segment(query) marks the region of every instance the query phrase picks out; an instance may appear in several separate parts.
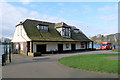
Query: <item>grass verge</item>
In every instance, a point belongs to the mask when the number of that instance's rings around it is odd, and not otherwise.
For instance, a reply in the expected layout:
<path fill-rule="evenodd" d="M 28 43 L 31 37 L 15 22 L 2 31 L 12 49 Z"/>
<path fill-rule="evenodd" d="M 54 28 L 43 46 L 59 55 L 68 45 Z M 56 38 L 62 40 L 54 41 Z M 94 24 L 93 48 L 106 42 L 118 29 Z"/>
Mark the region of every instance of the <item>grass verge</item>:
<path fill-rule="evenodd" d="M 108 73 L 117 73 L 118 74 L 119 73 L 120 75 L 120 71 L 117 71 L 120 70 L 120 68 L 119 70 L 118 67 L 118 60 L 113 60 L 107 59 L 104 57 L 114 56 L 118 56 L 118 54 L 80 54 L 82 55 L 78 55 L 66 57 L 59 59 L 58 62 L 64 65 L 69 67 L 74 68 L 85 70 L 97 72 Z"/>

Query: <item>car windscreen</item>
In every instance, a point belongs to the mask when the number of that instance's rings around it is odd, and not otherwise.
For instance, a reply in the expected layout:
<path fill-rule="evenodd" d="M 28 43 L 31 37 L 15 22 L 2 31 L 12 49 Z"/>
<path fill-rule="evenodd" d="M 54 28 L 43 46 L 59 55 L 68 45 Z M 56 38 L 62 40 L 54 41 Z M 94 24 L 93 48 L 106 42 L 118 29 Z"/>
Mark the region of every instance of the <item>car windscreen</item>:
<path fill-rule="evenodd" d="M 111 46 L 111 43 L 108 44 Z"/>
<path fill-rule="evenodd" d="M 102 44 L 102 46 L 106 46 L 106 44 Z"/>

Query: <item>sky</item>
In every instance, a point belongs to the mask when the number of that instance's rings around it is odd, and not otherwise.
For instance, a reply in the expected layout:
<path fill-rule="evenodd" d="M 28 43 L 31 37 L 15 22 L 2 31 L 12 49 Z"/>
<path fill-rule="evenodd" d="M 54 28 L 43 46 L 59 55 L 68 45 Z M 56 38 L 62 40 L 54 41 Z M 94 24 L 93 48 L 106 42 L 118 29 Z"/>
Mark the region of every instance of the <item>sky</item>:
<path fill-rule="evenodd" d="M 21 21 L 23 21 L 27 19 L 33 19 L 43 21 L 52 22 L 56 23 L 61 22 L 61 21 L 66 23 L 69 25 L 75 26 L 80 29 L 83 33 L 85 33 L 87 37 L 91 37 L 96 35 L 101 34 L 105 35 L 117 33 L 118 31 L 118 3 L 116 2 L 2 2 L 4 3 L 0 3 L 0 17 L 1 21 L 0 21 L 2 25 L 1 24 L 2 35 L 0 35 L 0 36 L 12 38 L 14 34 L 15 29 L 15 25 L 16 25 Z"/>

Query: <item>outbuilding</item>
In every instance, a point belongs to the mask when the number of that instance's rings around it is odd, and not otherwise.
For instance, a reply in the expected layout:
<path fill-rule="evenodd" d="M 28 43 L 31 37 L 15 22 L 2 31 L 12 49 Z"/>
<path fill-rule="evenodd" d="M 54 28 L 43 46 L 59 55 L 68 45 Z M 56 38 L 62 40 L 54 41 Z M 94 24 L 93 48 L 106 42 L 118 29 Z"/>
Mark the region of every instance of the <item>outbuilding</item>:
<path fill-rule="evenodd" d="M 80 30 L 73 26 L 71 26 L 63 22 L 58 23 L 54 23 L 42 21 L 33 20 L 29 19 L 27 19 L 23 22 L 20 22 L 17 26 L 16 24 L 15 32 L 13 38 L 11 42 L 13 43 L 14 48 L 14 52 L 19 53 L 21 53 L 30 56 L 34 56 L 43 54 L 48 53 L 61 53 L 65 51 L 70 51 L 81 50 L 85 50 L 89 49 L 89 43 L 92 42 L 92 49 L 93 47 L 93 41 L 87 38 L 87 36 Z"/>

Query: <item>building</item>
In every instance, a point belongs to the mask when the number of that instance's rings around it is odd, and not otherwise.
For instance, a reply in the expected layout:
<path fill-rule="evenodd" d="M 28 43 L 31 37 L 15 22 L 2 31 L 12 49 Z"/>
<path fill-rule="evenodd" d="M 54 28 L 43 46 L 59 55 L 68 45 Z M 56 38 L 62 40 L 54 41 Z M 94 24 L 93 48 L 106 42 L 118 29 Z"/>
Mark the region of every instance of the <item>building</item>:
<path fill-rule="evenodd" d="M 22 53 L 29 56 L 34 56 L 46 53 L 56 52 L 60 53 L 64 51 L 70 51 L 81 50 L 85 50 L 89 48 L 89 43 L 92 42 L 93 44 L 93 41 L 92 41 L 86 37 L 84 33 L 75 27 L 74 26 L 70 26 L 63 22 L 57 23 L 53 23 L 41 21 L 27 19 L 23 22 L 19 22 L 21 23 L 17 25 L 16 26 L 15 32 L 13 38 L 11 42 L 13 43 L 14 49 L 17 53 Z"/>
<path fill-rule="evenodd" d="M 11 43 L 11 39 L 3 37 L 1 37 L 0 40 L 1 43 Z"/>

